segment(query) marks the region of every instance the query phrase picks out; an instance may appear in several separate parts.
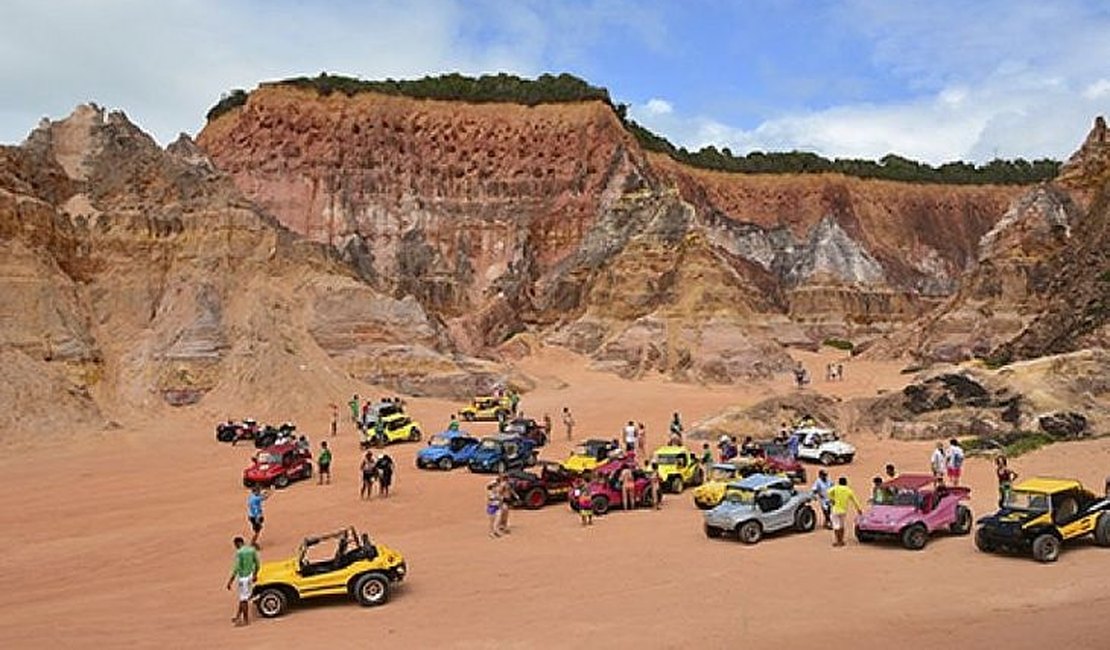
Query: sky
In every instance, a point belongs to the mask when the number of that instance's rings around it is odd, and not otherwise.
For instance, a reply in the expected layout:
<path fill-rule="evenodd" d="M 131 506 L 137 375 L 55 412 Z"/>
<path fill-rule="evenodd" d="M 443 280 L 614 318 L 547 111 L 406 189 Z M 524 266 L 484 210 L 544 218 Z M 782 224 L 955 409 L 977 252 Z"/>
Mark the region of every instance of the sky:
<path fill-rule="evenodd" d="M 83 101 L 122 111 L 163 144 L 202 128 L 206 111 L 230 88 L 252 89 L 260 81 L 330 72 L 370 79 L 416 77 L 454 71 L 472 74 L 507 72 L 523 75 L 569 72 L 608 89 L 614 101 L 629 104 L 632 118 L 691 151 L 710 144 L 735 152 L 804 150 L 830 157 L 878 158 L 891 153 L 936 164 L 953 160 L 986 161 L 996 157 L 1065 158 L 1080 144 L 1096 115 L 1110 113 L 1110 3 L 1099 0 L 889 0 L 570 0 L 545 2 L 529 0 L 4 0 L 0 16 L 0 143 L 19 143 L 42 117 L 61 118 Z"/>

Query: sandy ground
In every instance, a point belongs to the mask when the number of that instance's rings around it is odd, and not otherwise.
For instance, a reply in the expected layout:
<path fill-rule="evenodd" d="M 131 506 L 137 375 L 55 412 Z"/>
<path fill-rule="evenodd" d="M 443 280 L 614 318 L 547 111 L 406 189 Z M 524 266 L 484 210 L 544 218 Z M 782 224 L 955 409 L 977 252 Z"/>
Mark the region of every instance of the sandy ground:
<path fill-rule="evenodd" d="M 1084 543 L 1068 549 L 1056 565 L 977 553 L 970 538 L 938 537 L 917 554 L 891 546 L 831 548 L 827 531 L 771 537 L 754 547 L 705 538 L 689 494 L 666 498 L 663 510 L 610 514 L 584 529 L 564 504 L 533 512 L 513 511 L 513 535 L 493 541 L 485 533 L 483 478 L 462 470 L 448 474 L 415 470 L 413 444 L 389 448 L 399 467 L 394 496 L 365 502 L 357 497 L 357 442 L 350 426 L 335 441 L 335 480 L 330 486 L 301 483 L 276 493 L 267 503 L 263 560 L 285 558 L 303 537 L 353 523 L 406 554 L 411 575 L 385 607 L 364 609 L 343 599 L 298 608 L 279 620 L 254 620 L 248 629 L 231 627 L 235 598 L 223 588 L 231 561 L 231 536 L 247 532 L 240 473 L 253 449 L 217 444 L 211 419 L 199 409 L 156 424 L 130 424 L 117 431 L 59 443 L 23 445 L 0 458 L 0 528 L 7 546 L 0 558 L 0 647 L 378 647 L 547 648 L 602 644 L 606 647 L 877 647 L 1108 648 L 1110 641 L 1106 580 L 1110 573 L 1110 552 Z M 671 411 L 678 409 L 688 423 L 732 405 L 751 403 L 775 392 L 792 390 L 787 375 L 773 382 L 724 389 L 679 385 L 657 379 L 634 382 L 587 371 L 577 357 L 548 351 L 519 365 L 543 381 L 521 404 L 529 415 L 556 414 L 568 404 L 579 422 L 579 435 L 614 435 L 629 417 L 647 422 L 650 447 L 659 442 Z M 1110 470 L 1109 439 L 1051 447 L 1015 461 L 1017 472 L 1075 476 L 1096 487 Z M 883 440 L 871 433 L 854 433 L 858 460 L 844 470 L 860 492 L 887 461 L 906 471 L 926 468 L 930 445 Z M 901 385 L 896 366 L 849 362 L 843 384 L 814 386 L 842 396 L 868 395 Z M 977 515 L 991 511 L 996 492 L 989 462 L 973 458 L 966 473 Z M 430 432 L 441 428 L 455 404 L 413 399 L 409 408 Z M 326 404 L 315 413 L 289 413 L 318 441 L 328 422 Z M 543 456 L 560 460 L 569 446 L 558 439 Z M 826 357 L 805 356 L 816 375 Z"/>

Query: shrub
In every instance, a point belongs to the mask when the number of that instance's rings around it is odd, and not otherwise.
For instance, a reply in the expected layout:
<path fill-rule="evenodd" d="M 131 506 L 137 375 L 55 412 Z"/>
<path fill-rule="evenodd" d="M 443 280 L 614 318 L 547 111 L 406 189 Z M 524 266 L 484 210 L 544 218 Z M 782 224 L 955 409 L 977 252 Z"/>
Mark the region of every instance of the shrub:
<path fill-rule="evenodd" d="M 823 346 L 831 347 L 840 350 L 851 352 L 854 350 L 854 345 L 851 341 L 835 338 L 828 338 L 823 341 Z"/>
<path fill-rule="evenodd" d="M 1039 432 L 1018 431 L 992 436 L 985 436 L 962 440 L 961 444 L 966 451 L 973 453 L 1002 453 L 1009 457 L 1016 457 L 1033 451 L 1047 445 L 1052 444 L 1055 440 L 1047 434 Z"/>
<path fill-rule="evenodd" d="M 244 89 L 235 89 L 223 95 L 217 104 L 212 107 L 206 114 L 206 120 L 211 121 L 231 110 L 246 103 L 249 95 Z"/>

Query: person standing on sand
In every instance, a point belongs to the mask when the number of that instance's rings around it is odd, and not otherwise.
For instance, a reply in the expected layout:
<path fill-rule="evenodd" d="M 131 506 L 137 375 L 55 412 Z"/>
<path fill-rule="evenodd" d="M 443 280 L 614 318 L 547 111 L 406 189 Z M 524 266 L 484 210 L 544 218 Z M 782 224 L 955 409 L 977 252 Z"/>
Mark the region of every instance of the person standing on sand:
<path fill-rule="evenodd" d="M 500 500 L 499 507 L 498 527 L 501 534 L 510 534 L 509 521 L 509 517 L 510 507 L 514 500 L 518 500 L 519 498 L 512 486 L 511 482 L 506 474 L 502 474 L 499 479 L 500 483 L 498 488 Z"/>
<path fill-rule="evenodd" d="M 236 614 L 232 621 L 235 626 L 245 626 L 249 624 L 249 605 L 254 583 L 256 582 L 260 563 L 256 548 L 251 545 L 247 545 L 242 537 L 236 536 L 233 541 L 236 550 L 232 570 L 226 585 L 226 590 L 231 590 L 233 584 L 237 584 L 237 607 Z"/>
<path fill-rule="evenodd" d="M 713 454 L 708 442 L 704 442 L 702 446 L 702 452 L 700 460 L 702 468 L 703 476 L 708 480 L 713 460 Z"/>
<path fill-rule="evenodd" d="M 511 412 L 514 416 L 517 415 L 520 401 L 520 397 L 516 390 L 512 390 L 509 394 Z"/>
<path fill-rule="evenodd" d="M 681 445 L 681 438 L 683 434 L 683 426 L 678 412 L 674 412 L 669 428 L 670 433 L 672 437 L 678 436 Z"/>
<path fill-rule="evenodd" d="M 360 397 L 355 393 L 348 403 L 351 413 L 351 419 L 357 426 L 360 425 Z"/>
<path fill-rule="evenodd" d="M 661 501 L 660 497 L 661 487 L 661 480 L 658 468 L 658 463 L 654 462 L 650 462 L 649 481 L 649 488 L 651 492 L 652 504 L 655 509 L 660 509 Z"/>
<path fill-rule="evenodd" d="M 636 438 L 637 442 L 637 453 L 642 457 L 646 457 L 646 425 L 642 422 L 637 422 L 637 434 Z"/>
<path fill-rule="evenodd" d="M 377 472 L 375 460 L 372 451 L 367 450 L 364 455 L 360 465 L 360 471 L 362 479 L 360 491 L 360 498 L 369 500 L 372 496 L 373 485 Z"/>
<path fill-rule="evenodd" d="M 637 441 L 637 428 L 633 421 L 629 420 L 623 430 L 625 445 L 625 451 L 628 453 L 633 453 L 636 451 Z"/>
<path fill-rule="evenodd" d="M 580 476 L 575 478 L 572 487 L 571 498 L 577 506 L 581 521 L 582 526 L 592 525 L 593 521 L 592 501 L 588 489 L 588 483 Z"/>
<path fill-rule="evenodd" d="M 489 534 L 491 538 L 501 537 L 498 528 L 499 513 L 501 506 L 501 501 L 499 479 L 495 479 L 487 483 L 486 488 L 486 512 L 489 522 Z"/>
<path fill-rule="evenodd" d="M 818 500 L 823 514 L 824 526 L 827 530 L 832 528 L 831 517 L 831 506 L 829 498 L 829 490 L 833 485 L 829 478 L 826 470 L 822 469 L 818 471 L 818 476 L 812 486 L 811 490 Z"/>
<path fill-rule="evenodd" d="M 253 532 L 250 545 L 255 548 L 259 548 L 258 539 L 261 533 L 264 521 L 263 508 L 263 502 L 270 497 L 269 491 L 263 492 L 258 485 L 253 485 L 247 499 L 247 516 Z"/>
<path fill-rule="evenodd" d="M 394 467 L 394 463 L 391 457 L 387 454 L 383 454 L 375 464 L 378 472 L 379 491 L 379 495 L 384 498 L 389 496 L 389 492 L 392 482 Z"/>
<path fill-rule="evenodd" d="M 330 433 L 333 438 L 337 435 L 338 423 L 338 406 L 333 403 L 329 405 L 331 410 L 330 427 Z"/>
<path fill-rule="evenodd" d="M 995 459 L 996 471 L 996 475 L 998 483 L 999 499 L 999 507 L 1003 507 L 1014 482 L 1017 478 L 1018 474 L 1008 467 L 1008 462 L 1006 456 L 1000 455 Z M 1110 486 L 1110 480 L 1107 485 Z"/>
<path fill-rule="evenodd" d="M 959 486 L 962 473 L 962 466 L 964 462 L 965 456 L 964 452 L 957 439 L 951 439 L 949 445 L 946 457 L 947 476 L 951 486 L 955 487 Z"/>
<path fill-rule="evenodd" d="M 562 420 L 566 433 L 566 440 L 572 440 L 573 428 L 575 424 L 575 421 L 568 407 L 564 406 L 562 413 Z"/>
<path fill-rule="evenodd" d="M 947 466 L 943 443 L 937 441 L 936 447 L 931 456 L 930 461 L 931 472 L 934 478 L 943 481 L 946 472 Z"/>
<path fill-rule="evenodd" d="M 833 546 L 840 547 L 845 545 L 844 539 L 849 505 L 855 508 L 857 515 L 861 513 L 862 508 L 854 492 L 848 485 L 847 477 L 841 476 L 838 480 L 837 484 L 828 490 L 828 494 L 831 505 L 832 528 L 834 532 L 835 540 Z"/>
<path fill-rule="evenodd" d="M 330 467 L 332 460 L 332 454 L 328 446 L 327 440 L 320 443 L 321 449 L 318 455 L 318 484 L 322 484 L 326 481 L 330 485 L 331 477 Z"/>
<path fill-rule="evenodd" d="M 630 466 L 625 466 L 620 472 L 619 477 L 621 489 L 622 507 L 626 510 L 632 510 L 634 503 L 634 495 L 635 482 L 633 470 Z"/>

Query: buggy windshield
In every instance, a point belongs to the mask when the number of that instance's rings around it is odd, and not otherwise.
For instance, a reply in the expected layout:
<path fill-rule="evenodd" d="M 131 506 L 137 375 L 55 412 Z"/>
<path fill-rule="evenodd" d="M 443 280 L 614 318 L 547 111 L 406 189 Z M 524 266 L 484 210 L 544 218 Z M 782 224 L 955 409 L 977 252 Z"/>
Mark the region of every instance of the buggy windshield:
<path fill-rule="evenodd" d="M 727 502 L 748 505 L 754 505 L 755 501 L 755 492 L 751 490 L 734 488 L 727 491 L 726 498 Z"/>
<path fill-rule="evenodd" d="M 1007 493 L 1003 506 L 1008 509 L 1035 512 L 1047 512 L 1049 509 L 1049 498 L 1047 494 L 1026 491 L 1022 490 L 1012 490 Z"/>
<path fill-rule="evenodd" d="M 260 464 L 282 464 L 282 455 L 275 453 L 264 453 L 266 452 L 258 454 L 257 461 Z"/>
<path fill-rule="evenodd" d="M 486 450 L 499 451 L 501 448 L 501 442 L 497 440 L 493 439 L 484 439 L 480 444 L 480 448 Z"/>
<path fill-rule="evenodd" d="M 681 463 L 685 464 L 686 455 L 679 453 L 670 453 L 668 454 L 657 454 L 653 460 L 660 466 L 677 465 Z"/>
<path fill-rule="evenodd" d="M 735 468 L 730 469 L 722 468 L 712 468 L 710 473 L 709 480 L 724 481 L 730 480 L 736 477 L 737 473 L 737 469 Z"/>
<path fill-rule="evenodd" d="M 897 490 L 887 487 L 882 487 L 874 491 L 873 500 L 876 505 L 898 506 L 917 507 L 921 499 L 920 494 L 913 490 Z"/>
<path fill-rule="evenodd" d="M 438 447 L 447 447 L 450 441 L 447 437 L 437 434 L 432 437 L 429 441 L 429 446 Z"/>

